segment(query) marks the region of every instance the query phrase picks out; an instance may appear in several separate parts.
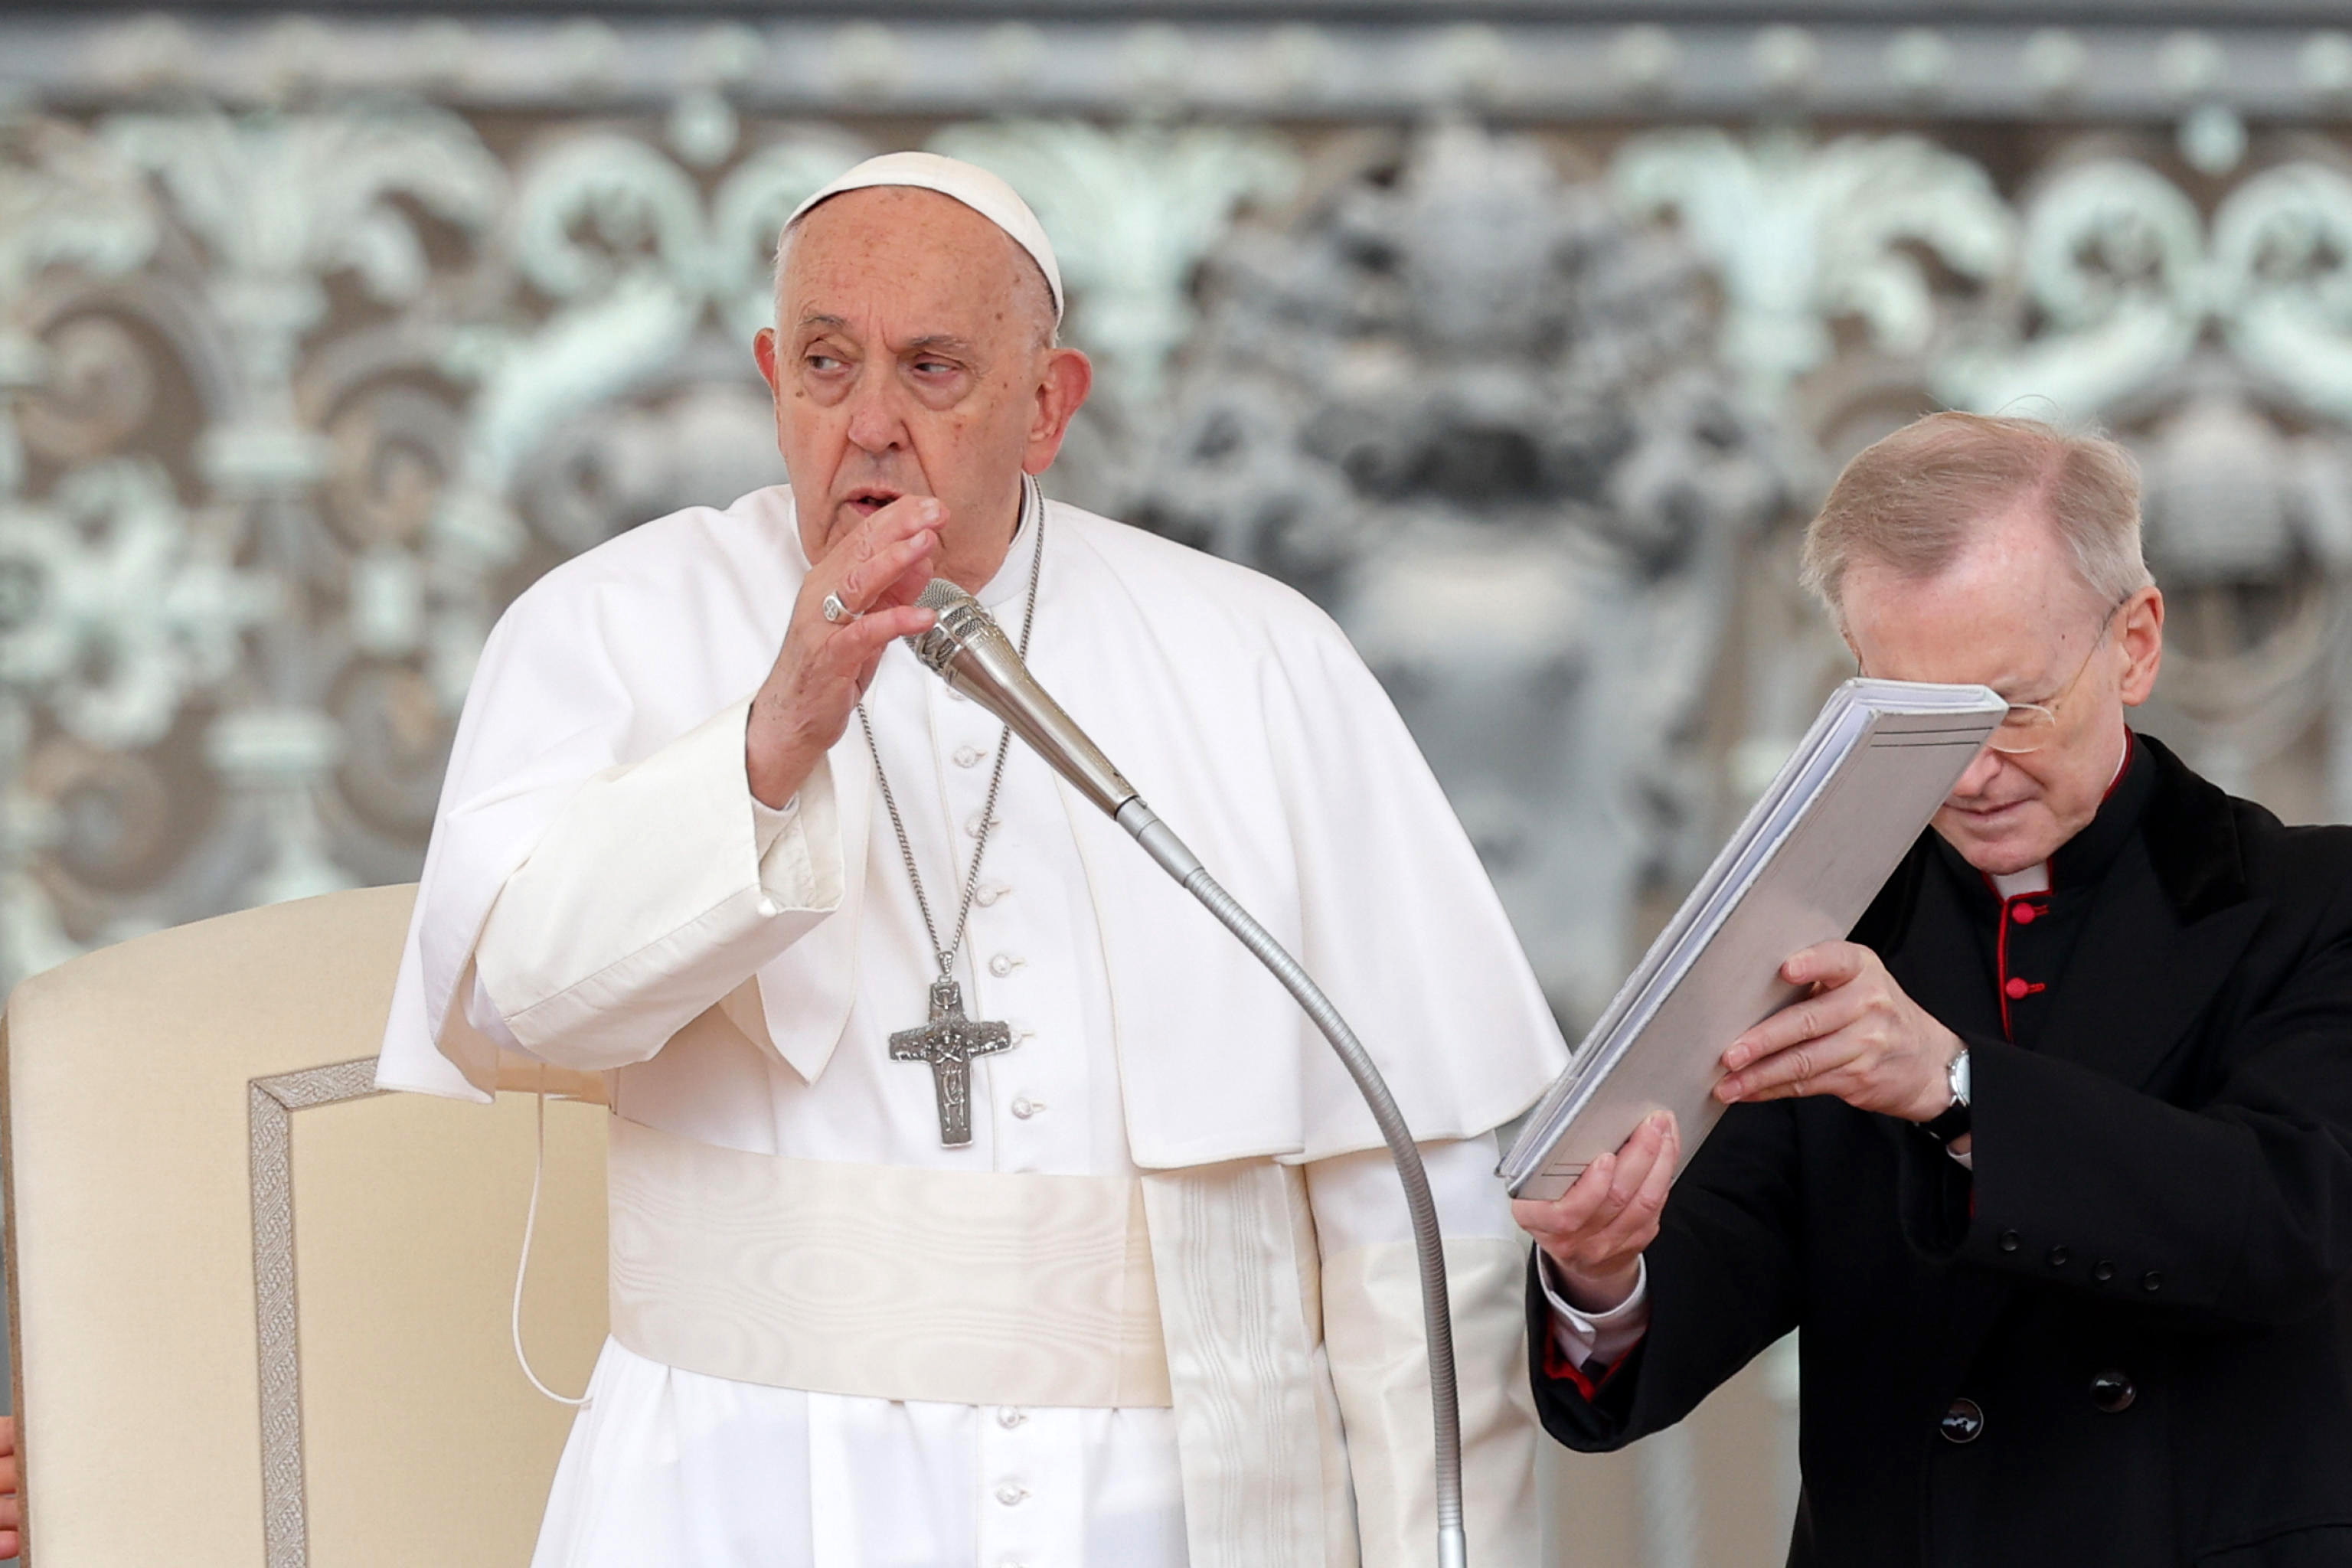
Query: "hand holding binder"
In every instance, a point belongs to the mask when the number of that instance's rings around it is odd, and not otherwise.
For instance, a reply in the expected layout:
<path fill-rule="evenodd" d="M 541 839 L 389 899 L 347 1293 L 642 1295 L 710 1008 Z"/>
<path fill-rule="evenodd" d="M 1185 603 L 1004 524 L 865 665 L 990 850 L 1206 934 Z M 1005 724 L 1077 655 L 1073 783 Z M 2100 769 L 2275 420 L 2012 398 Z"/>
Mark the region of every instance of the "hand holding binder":
<path fill-rule="evenodd" d="M 1832 1095 L 1858 1108 L 1916 1121 L 1927 1121 L 1943 1111 L 1951 1100 L 1948 1071 L 1961 1045 L 1958 1037 L 1908 997 L 1872 950 L 1849 942 L 1830 942 L 1804 949 L 1780 966 L 1781 980 L 1811 992 L 1740 1035 L 1720 1058 L 1727 1077 L 1716 1086 L 1716 1099 L 1725 1103 L 1822 1094 Z"/>
<path fill-rule="evenodd" d="M 1638 1285 L 1642 1255 L 1659 1232 L 1659 1217 L 1679 1161 L 1680 1135 L 1673 1114 L 1661 1110 L 1639 1124 L 1619 1150 L 1600 1155 L 1559 1199 L 1548 1203 L 1521 1199 L 1513 1202 L 1513 1216 L 1549 1257 L 1567 1301 L 1588 1313 L 1612 1311 L 1627 1300 Z"/>

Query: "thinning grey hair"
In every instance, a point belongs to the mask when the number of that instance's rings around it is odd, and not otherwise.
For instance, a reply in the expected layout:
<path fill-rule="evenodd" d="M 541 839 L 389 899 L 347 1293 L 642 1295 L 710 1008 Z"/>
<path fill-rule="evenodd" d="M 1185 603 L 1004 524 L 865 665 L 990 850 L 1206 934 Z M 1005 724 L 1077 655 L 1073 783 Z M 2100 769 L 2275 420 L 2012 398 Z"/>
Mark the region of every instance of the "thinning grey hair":
<path fill-rule="evenodd" d="M 2116 605 L 2153 582 L 2143 553 L 2139 465 L 2121 444 L 2096 431 L 2072 432 L 2029 418 L 1942 411 L 1919 418 L 1863 450 L 1845 466 L 1806 532 L 1801 578 L 1843 625 L 1842 584 L 1853 560 L 1867 557 L 1914 581 L 1935 577 L 1948 568 L 1983 526 L 2022 500 L 2034 503 L 2063 542 L 2082 580 L 2104 602 Z"/>
<path fill-rule="evenodd" d="M 1038 347 L 1051 348 L 1059 346 L 1059 324 L 1054 309 L 1052 290 L 1042 269 L 1028 253 L 1007 237 L 1022 265 L 1024 279 L 1024 292 L 1032 292 L 1025 286 L 1034 283 L 1034 292 L 1030 302 L 1038 323 Z M 822 203 L 783 226 L 777 237 L 771 279 L 775 325 L 782 329 L 782 289 L 793 237 L 808 218 L 826 203 Z"/>

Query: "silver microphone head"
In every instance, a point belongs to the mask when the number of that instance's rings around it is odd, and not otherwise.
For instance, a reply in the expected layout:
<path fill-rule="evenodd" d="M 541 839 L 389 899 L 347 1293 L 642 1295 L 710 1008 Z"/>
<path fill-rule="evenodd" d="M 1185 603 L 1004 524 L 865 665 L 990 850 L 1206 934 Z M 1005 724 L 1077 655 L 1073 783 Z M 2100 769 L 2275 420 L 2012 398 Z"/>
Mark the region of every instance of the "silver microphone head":
<path fill-rule="evenodd" d="M 958 657 L 975 645 L 986 645 L 994 663 L 1019 666 L 1019 658 L 1011 642 L 986 610 L 972 596 L 949 579 L 934 578 L 919 595 L 918 605 L 936 611 L 938 618 L 933 627 L 908 641 L 919 659 L 952 686 L 963 687 L 957 678 Z"/>
<path fill-rule="evenodd" d="M 971 595 L 950 580 L 940 578 L 931 579 L 918 598 L 918 605 L 940 612 L 961 604 L 977 604 Z"/>
<path fill-rule="evenodd" d="M 933 627 L 908 641 L 919 660 L 948 684 L 1002 720 L 1098 807 L 1113 815 L 1138 793 L 1031 675 L 1014 645 L 985 608 L 954 582 L 934 578 L 919 595 L 918 604 L 934 610 L 939 617 Z"/>

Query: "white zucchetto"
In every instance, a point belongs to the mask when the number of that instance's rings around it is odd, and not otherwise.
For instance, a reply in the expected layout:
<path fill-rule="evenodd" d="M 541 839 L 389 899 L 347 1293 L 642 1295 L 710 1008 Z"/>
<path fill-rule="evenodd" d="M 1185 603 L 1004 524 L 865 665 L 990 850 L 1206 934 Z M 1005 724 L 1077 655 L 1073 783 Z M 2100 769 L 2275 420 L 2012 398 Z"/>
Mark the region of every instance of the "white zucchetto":
<path fill-rule="evenodd" d="M 929 190 L 958 201 L 995 224 L 1036 262 L 1047 284 L 1057 325 L 1064 315 L 1064 288 L 1053 247 L 1034 212 L 1008 183 L 992 172 L 962 161 L 925 152 L 898 152 L 866 160 L 817 190 L 797 206 L 782 226 L 787 230 L 818 205 L 845 192 L 874 187 L 899 186 Z"/>

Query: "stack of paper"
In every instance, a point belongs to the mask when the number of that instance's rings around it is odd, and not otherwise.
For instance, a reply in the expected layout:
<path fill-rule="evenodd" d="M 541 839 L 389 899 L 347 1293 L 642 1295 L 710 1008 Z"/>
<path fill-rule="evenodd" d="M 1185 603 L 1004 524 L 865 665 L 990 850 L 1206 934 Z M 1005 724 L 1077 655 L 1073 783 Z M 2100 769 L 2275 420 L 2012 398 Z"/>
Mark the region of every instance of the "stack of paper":
<path fill-rule="evenodd" d="M 1677 1115 L 1686 1162 L 1723 1108 L 1713 1098 L 1723 1052 L 1738 1036 L 1797 996 L 1777 971 L 1797 951 L 1848 933 L 2005 714 L 2006 701 L 1986 687 L 1851 679 L 1836 689 L 1797 749 L 1580 1046 L 1568 1068 L 1532 1112 L 1499 1170 L 1513 1194 L 1546 1200 L 1562 1194 L 1594 1157 L 1617 1148 L 1643 1118 L 1663 1108 Z"/>

